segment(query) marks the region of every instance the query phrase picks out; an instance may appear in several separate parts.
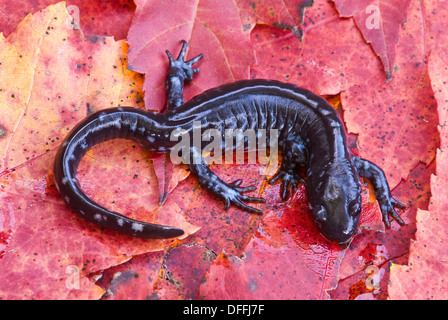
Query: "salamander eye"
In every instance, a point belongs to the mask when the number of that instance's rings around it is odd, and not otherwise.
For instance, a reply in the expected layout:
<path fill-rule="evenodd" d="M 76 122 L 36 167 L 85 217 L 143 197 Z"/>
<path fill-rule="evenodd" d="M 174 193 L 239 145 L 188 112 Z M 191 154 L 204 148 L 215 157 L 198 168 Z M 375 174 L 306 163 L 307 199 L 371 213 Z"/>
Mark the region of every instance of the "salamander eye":
<path fill-rule="evenodd" d="M 349 208 L 349 214 L 352 216 L 356 216 L 360 214 L 361 212 L 361 201 L 357 199 L 350 202 L 349 205 L 348 210 Z"/>

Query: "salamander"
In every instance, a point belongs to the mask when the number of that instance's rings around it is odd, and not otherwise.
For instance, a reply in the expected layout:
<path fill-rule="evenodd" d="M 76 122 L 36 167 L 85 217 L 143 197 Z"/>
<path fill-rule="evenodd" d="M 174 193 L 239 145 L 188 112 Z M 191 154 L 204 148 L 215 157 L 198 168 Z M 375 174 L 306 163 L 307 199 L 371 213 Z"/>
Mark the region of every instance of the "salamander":
<path fill-rule="evenodd" d="M 145 148 L 157 152 L 170 152 L 178 142 L 172 139 L 172 131 L 180 130 L 191 137 L 200 122 L 200 130 L 215 129 L 223 135 L 226 130 L 249 129 L 256 131 L 267 130 L 266 139 L 271 141 L 270 130 L 276 129 L 278 146 L 283 152 L 283 158 L 278 172 L 268 180 L 270 184 L 281 181 L 281 199 L 286 200 L 297 188 L 299 183 L 304 182 L 313 219 L 323 237 L 341 244 L 347 243 L 357 231 L 361 210 L 361 176 L 371 181 L 381 210 L 384 224 L 390 229 L 390 216 L 401 225 L 405 225 L 395 208 L 404 209 L 405 205 L 393 198 L 383 170 L 373 163 L 355 155 L 349 150 L 344 125 L 336 110 L 323 98 L 307 90 L 288 83 L 271 80 L 256 79 L 239 81 L 208 90 L 186 102 L 183 98 L 184 83 L 192 81 L 199 69 L 192 66 L 202 58 L 202 54 L 188 61 L 184 60 L 188 44 L 183 41 L 182 49 L 175 60 L 168 50 L 169 68 L 166 80 L 167 102 L 165 112 L 157 113 L 130 107 L 120 107 L 107 109 L 91 114 L 73 128 L 64 139 L 56 154 L 54 166 L 54 177 L 57 190 L 70 208 L 82 217 L 99 225 L 131 236 L 154 239 L 179 237 L 185 232 L 181 229 L 134 220 L 97 204 L 83 192 L 77 179 L 77 168 L 82 158 L 91 147 L 108 140 L 121 138 L 136 141 Z M 202 186 L 224 201 L 226 210 L 232 205 L 254 213 L 262 213 L 259 209 L 247 204 L 265 202 L 262 198 L 248 196 L 243 193 L 255 190 L 254 186 L 242 187 L 240 179 L 231 183 L 225 182 L 213 173 L 202 154 L 203 143 L 199 146 L 191 145 L 185 152 L 189 168 Z"/>

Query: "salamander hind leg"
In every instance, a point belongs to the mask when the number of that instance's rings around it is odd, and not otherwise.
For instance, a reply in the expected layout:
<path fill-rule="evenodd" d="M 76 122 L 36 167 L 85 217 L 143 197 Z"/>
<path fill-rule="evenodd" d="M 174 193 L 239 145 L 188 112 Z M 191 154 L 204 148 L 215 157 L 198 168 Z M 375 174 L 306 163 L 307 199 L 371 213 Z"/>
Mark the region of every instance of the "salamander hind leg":
<path fill-rule="evenodd" d="M 360 175 L 370 180 L 375 191 L 375 195 L 380 207 L 386 228 L 390 228 L 389 216 L 396 220 L 402 227 L 405 223 L 397 213 L 395 208 L 404 209 L 407 207 L 403 203 L 392 197 L 390 189 L 385 175 L 382 169 L 373 163 L 369 161 L 356 156 L 352 156 L 352 160 Z"/>
<path fill-rule="evenodd" d="M 192 82 L 194 74 L 199 73 L 199 68 L 193 68 L 193 65 L 202 59 L 203 55 L 201 54 L 188 61 L 184 61 L 185 56 L 188 45 L 186 41 L 182 40 L 183 46 L 176 60 L 168 50 L 166 51 L 169 61 L 169 68 L 165 83 L 166 87 L 167 99 L 166 111 L 171 111 L 184 103 L 183 94 L 184 81 Z"/>
<path fill-rule="evenodd" d="M 296 191 L 298 184 L 304 182 L 299 169 L 306 166 L 308 162 L 308 152 L 302 140 L 298 137 L 292 137 L 288 138 L 284 146 L 282 163 L 278 172 L 267 181 L 272 184 L 282 178 L 281 195 L 282 200 L 286 200 L 288 197 L 288 191 L 290 197 Z"/>
<path fill-rule="evenodd" d="M 246 204 L 245 202 L 265 203 L 265 200 L 261 198 L 247 196 L 242 194 L 257 189 L 253 186 L 241 187 L 242 180 L 239 179 L 231 183 L 227 183 L 223 181 L 210 170 L 209 166 L 205 161 L 200 151 L 193 147 L 191 149 L 191 162 L 188 164 L 192 173 L 196 175 L 200 184 L 213 194 L 223 199 L 225 203 L 225 210 L 229 209 L 231 204 L 233 204 L 242 209 L 249 211 L 249 212 L 261 214 L 262 211 Z"/>

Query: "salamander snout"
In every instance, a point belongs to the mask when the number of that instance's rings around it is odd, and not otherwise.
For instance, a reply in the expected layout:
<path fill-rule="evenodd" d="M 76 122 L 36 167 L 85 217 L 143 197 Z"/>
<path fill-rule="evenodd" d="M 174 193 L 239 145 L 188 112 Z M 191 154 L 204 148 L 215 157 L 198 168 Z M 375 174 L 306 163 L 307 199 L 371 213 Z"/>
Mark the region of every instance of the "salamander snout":
<path fill-rule="evenodd" d="M 360 187 L 355 179 L 347 179 L 343 180 L 338 177 L 331 176 L 328 180 L 324 188 L 320 190 L 319 197 L 315 197 L 316 201 L 313 207 L 313 217 L 322 235 L 329 240 L 337 242 L 340 244 L 346 244 L 356 232 L 358 226 L 362 203 L 360 193 Z"/>
<path fill-rule="evenodd" d="M 335 208 L 327 207 L 327 208 L 323 205 L 317 205 L 313 210 L 313 217 L 318 226 L 320 231 L 323 236 L 329 240 L 334 241 L 340 244 L 344 244 L 348 242 L 356 232 L 359 219 L 360 215 L 354 216 L 350 215 L 346 210 L 331 210 Z"/>

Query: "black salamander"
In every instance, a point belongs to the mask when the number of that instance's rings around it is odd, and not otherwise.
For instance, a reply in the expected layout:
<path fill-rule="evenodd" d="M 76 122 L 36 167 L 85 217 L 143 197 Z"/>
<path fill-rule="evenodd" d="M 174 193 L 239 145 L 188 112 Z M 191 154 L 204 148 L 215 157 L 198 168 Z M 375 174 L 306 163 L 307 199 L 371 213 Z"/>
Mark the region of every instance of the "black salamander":
<path fill-rule="evenodd" d="M 106 228 L 112 229 L 128 235 L 145 238 L 170 238 L 179 236 L 185 233 L 181 229 L 138 221 L 107 209 L 94 202 L 81 189 L 76 177 L 78 164 L 89 149 L 102 142 L 119 138 L 133 140 L 150 150 L 158 152 L 169 152 L 178 142 L 170 138 L 172 131 L 180 128 L 192 136 L 194 123 L 201 122 L 201 133 L 208 129 L 217 129 L 224 135 L 224 129 L 278 130 L 278 145 L 283 151 L 283 159 L 279 170 L 269 183 L 282 179 L 281 196 L 286 199 L 304 178 L 313 218 L 324 237 L 342 244 L 347 243 L 356 232 L 361 212 L 361 187 L 359 175 L 369 179 L 373 185 L 386 227 L 390 227 L 389 215 L 401 225 L 405 224 L 394 208 L 405 209 L 404 205 L 392 197 L 386 178 L 382 170 L 371 162 L 354 155 L 348 150 L 344 125 L 334 108 L 324 99 L 307 90 L 290 84 L 269 80 L 246 80 L 224 85 L 207 91 L 184 103 L 183 98 L 184 81 L 190 81 L 199 70 L 192 67 L 203 55 L 198 56 L 188 61 L 184 61 L 187 45 L 184 41 L 183 46 L 177 60 L 167 51 L 170 65 L 166 81 L 167 104 L 165 113 L 155 113 L 129 107 L 106 109 L 90 115 L 72 129 L 62 143 L 55 158 L 54 175 L 56 186 L 62 197 L 72 210 L 84 218 Z M 242 194 L 256 188 L 241 186 L 241 179 L 227 184 L 212 172 L 197 146 L 191 146 L 189 166 L 202 185 L 211 192 L 224 200 L 226 209 L 233 204 L 250 212 L 261 213 L 258 209 L 245 204 L 249 202 L 264 202 L 262 198 L 251 197 Z M 267 140 L 271 139 L 267 130 Z M 307 173 L 302 177 L 300 171 Z"/>

